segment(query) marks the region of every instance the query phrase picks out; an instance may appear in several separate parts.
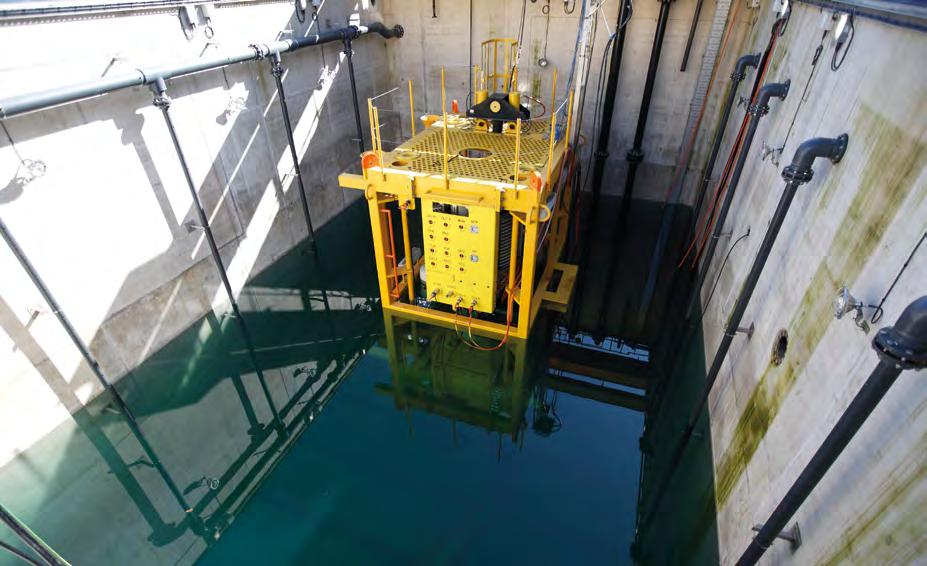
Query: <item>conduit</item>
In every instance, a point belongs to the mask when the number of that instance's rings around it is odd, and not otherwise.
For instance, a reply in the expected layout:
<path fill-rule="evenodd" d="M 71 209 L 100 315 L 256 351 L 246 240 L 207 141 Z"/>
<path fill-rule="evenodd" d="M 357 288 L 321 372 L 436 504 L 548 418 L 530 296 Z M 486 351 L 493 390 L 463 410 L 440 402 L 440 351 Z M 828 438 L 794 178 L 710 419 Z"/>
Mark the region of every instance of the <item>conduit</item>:
<path fill-rule="evenodd" d="M 772 98 L 778 98 L 784 100 L 789 90 L 790 80 L 783 83 L 771 83 L 762 87 L 757 94 L 756 101 L 750 105 L 747 111 L 749 125 L 743 140 L 736 164 L 733 170 L 722 204 L 715 222 L 713 232 L 708 242 L 705 255 L 701 263 L 696 282 L 691 292 L 685 315 L 690 316 L 695 303 L 700 296 L 700 291 L 705 280 L 719 240 L 738 185 L 747 158 L 761 118 L 767 114 L 769 110 L 768 102 Z"/>
<path fill-rule="evenodd" d="M 172 101 L 166 91 L 167 87 L 164 79 L 158 78 L 152 86 L 152 91 L 156 94 L 152 104 L 161 110 L 176 153 L 193 201 L 200 223 L 200 227 L 203 231 L 214 262 L 231 306 L 233 316 L 237 322 L 264 395 L 272 413 L 275 427 L 283 433 L 287 430 L 283 425 L 262 371 L 254 353 L 253 343 L 245 321 L 241 314 L 231 285 L 228 279 L 226 271 L 205 210 L 200 199 L 171 117 L 169 110 Z"/>
<path fill-rule="evenodd" d="M 751 566 L 758 561 L 850 442 L 894 383 L 903 370 L 921 370 L 927 367 L 927 296 L 923 296 L 910 303 L 902 313 L 894 326 L 880 329 L 872 341 L 872 346 L 878 354 L 879 362 L 819 448 L 766 521 L 736 564 L 740 566 Z"/>
<path fill-rule="evenodd" d="M 597 141 L 594 151 L 594 164 L 592 174 L 592 198 L 587 229 L 582 243 L 580 265 L 577 276 L 577 291 L 570 325 L 571 331 L 576 331 L 581 311 L 585 285 L 584 275 L 588 268 L 595 226 L 595 220 L 601 197 L 601 188 L 605 165 L 608 155 L 608 149 L 620 70 L 628 22 L 626 18 L 631 7 L 630 0 L 622 0 L 617 20 L 615 42 L 612 48 L 601 116 L 602 120 L 597 137 Z M 579 198 L 580 187 L 576 191 Z M 582 214 L 578 209 L 576 214 Z"/>
<path fill-rule="evenodd" d="M 734 337 L 738 329 L 794 197 L 799 187 L 811 180 L 813 174 L 812 165 L 817 158 L 826 158 L 838 164 L 845 152 L 849 135 L 844 134 L 836 138 L 813 138 L 802 143 L 796 151 L 791 164 L 783 169 L 782 176 L 787 183 L 769 226 L 728 320 L 721 342 L 714 357 L 706 378 L 704 387 L 688 420 L 683 434 L 675 447 L 668 467 L 657 487 L 653 501 L 649 506 L 648 515 L 641 528 L 643 531 L 657 512 L 668 486 L 691 438 Z"/>
<path fill-rule="evenodd" d="M 72 103 L 126 88 L 154 84 L 157 79 L 165 80 L 234 64 L 263 59 L 274 53 L 290 52 L 310 46 L 356 38 L 371 33 L 377 33 L 386 38 L 401 38 L 405 32 L 399 24 L 390 29 L 378 21 L 365 26 L 350 26 L 296 39 L 275 41 L 267 43 L 258 43 L 226 51 L 213 56 L 176 63 L 139 69 L 126 73 L 0 99 L 0 119 L 7 118 L 64 104 Z"/>

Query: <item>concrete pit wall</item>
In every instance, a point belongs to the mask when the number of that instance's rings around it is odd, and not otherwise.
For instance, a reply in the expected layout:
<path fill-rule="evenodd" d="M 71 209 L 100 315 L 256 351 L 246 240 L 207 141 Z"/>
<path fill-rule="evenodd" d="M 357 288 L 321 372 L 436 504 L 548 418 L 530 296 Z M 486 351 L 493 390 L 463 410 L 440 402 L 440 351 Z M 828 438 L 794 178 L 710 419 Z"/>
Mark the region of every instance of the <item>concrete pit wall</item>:
<path fill-rule="evenodd" d="M 202 233 L 185 226 L 197 218 L 166 127 L 148 89 L 139 87 L 33 114 L 6 119 L 0 145 L 0 214 L 111 379 L 120 378 L 214 307 L 224 310 L 227 300 Z M 171 109 L 181 141 L 236 293 L 249 279 L 308 236 L 268 61 L 237 65 L 168 81 Z M 0 73 L 0 96 L 4 97 L 148 66 L 200 57 L 211 50 L 301 35 L 346 26 L 349 14 L 360 9 L 362 22 L 384 18 L 371 4 L 327 0 L 316 22 L 298 23 L 291 2 L 257 2 L 212 9 L 213 39 L 207 39 L 202 24 L 187 40 L 174 9 L 67 18 L 0 21 L 0 49 L 9 54 Z M 12 458 L 101 391 L 100 386 L 7 247 L 0 245 L 0 431 L 0 465 Z M 313 220 L 317 229 L 357 197 L 338 188 L 337 174 L 358 161 L 348 77 L 339 42 L 284 55 L 285 85 Z M 371 34 L 354 42 L 359 95 L 366 98 L 389 83 L 385 39 Z M 28 183 L 22 160 L 40 160 L 46 173 Z"/>
<path fill-rule="evenodd" d="M 732 241 L 750 229 L 752 234 L 732 252 L 703 320 L 708 365 L 783 189 L 780 172 L 801 142 L 816 136 L 834 137 L 845 132 L 851 137 L 845 158 L 837 165 L 818 159 L 812 180 L 800 188 L 746 314 L 743 325 L 756 324 L 754 337 L 737 336 L 709 400 L 721 563 L 734 563 L 751 539 L 751 526 L 763 521 L 791 485 L 878 361 L 869 343 L 878 327 L 892 323 L 911 301 L 927 292 L 927 249 L 922 245 L 884 304 L 884 316 L 867 335 L 849 319 L 833 320 L 832 299 L 844 284 L 866 304 L 878 304 L 927 227 L 927 85 L 921 53 L 927 52 L 927 34 L 856 17 L 856 36 L 842 66 L 832 72 L 833 34 L 826 35 L 817 69 L 810 63 L 821 38 L 821 9 L 798 3 L 772 58 L 766 82 L 792 81 L 792 89 L 784 103 L 774 100 L 756 135 L 733 206 L 702 296 L 703 305 Z M 825 564 L 915 563 L 924 560 L 927 451 L 927 392 L 921 374 L 904 373 L 796 515 L 804 543 L 794 555 L 781 540 L 767 554 L 768 563 Z M 765 48 L 774 16 L 765 1 L 739 52 L 757 52 Z M 788 332 L 788 347 L 781 366 L 770 362 L 774 341 L 781 330 Z M 734 111 L 721 154 L 725 158 L 744 112 Z M 764 145 L 785 146 L 778 166 L 762 157 Z"/>

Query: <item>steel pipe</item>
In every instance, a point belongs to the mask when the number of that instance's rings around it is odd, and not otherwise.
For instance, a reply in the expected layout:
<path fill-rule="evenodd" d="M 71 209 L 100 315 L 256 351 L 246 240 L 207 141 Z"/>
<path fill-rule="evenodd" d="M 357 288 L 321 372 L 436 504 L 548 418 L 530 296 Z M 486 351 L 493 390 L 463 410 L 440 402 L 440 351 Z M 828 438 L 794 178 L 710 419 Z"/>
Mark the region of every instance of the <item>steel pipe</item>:
<path fill-rule="evenodd" d="M 594 224 L 601 197 L 601 187 L 608 150 L 618 83 L 628 21 L 626 21 L 628 11 L 630 7 L 629 0 L 622 0 L 617 20 L 615 43 L 612 49 L 602 110 L 602 119 L 594 152 L 594 162 L 592 174 L 592 196 L 589 225 L 582 243 L 580 265 L 577 276 L 577 292 L 570 324 L 571 333 L 577 331 L 579 319 L 585 287 L 585 274 L 589 262 L 594 232 Z"/>
<path fill-rule="evenodd" d="M 356 80 L 353 62 L 353 53 L 352 40 L 349 38 L 344 38 L 344 52 L 346 57 L 352 96 L 352 100 L 356 129 L 356 141 L 358 145 L 358 153 L 364 153 L 364 147 L 363 131 L 359 108 Z M 373 128 L 373 123 L 370 127 Z"/>
<path fill-rule="evenodd" d="M 152 86 L 152 91 L 156 94 L 152 104 L 161 110 L 194 205 L 209 248 L 231 307 L 233 316 L 237 322 L 263 392 L 273 416 L 274 425 L 282 432 L 286 431 L 284 427 L 260 366 L 256 358 L 250 333 L 242 316 L 225 268 L 205 210 L 197 192 L 186 158 L 179 141 L 170 111 L 172 100 L 167 94 L 165 80 L 158 78 Z"/>
<path fill-rule="evenodd" d="M 284 53 L 316 45 L 356 38 L 369 33 L 377 33 L 386 38 L 401 38 L 404 33 L 402 26 L 397 25 L 389 29 L 381 23 L 376 22 L 365 26 L 351 26 L 294 39 L 254 44 L 229 50 L 213 56 L 171 64 L 138 69 L 121 74 L 0 99 L 0 119 L 7 118 L 64 104 L 72 103 L 126 88 L 153 84 L 159 79 L 164 80 L 239 63 L 261 59 L 275 53 Z"/>
<path fill-rule="evenodd" d="M 302 210 L 312 244 L 312 250 L 316 250 L 316 239 L 309 208 L 308 199 L 305 188 L 291 122 L 288 109 L 282 78 L 284 71 L 279 53 L 272 53 L 271 58 L 271 72 L 274 78 L 290 152 L 296 176 Z"/>
<path fill-rule="evenodd" d="M 750 566 L 756 563 L 787 524 L 853 438 L 894 383 L 903 370 L 920 370 L 927 367 L 927 296 L 923 296 L 911 303 L 902 313 L 894 326 L 880 329 L 871 343 L 879 357 L 879 362 L 859 391 L 801 473 L 781 500 L 737 562 L 737 566 Z"/>
<path fill-rule="evenodd" d="M 177 502 L 186 513 L 191 508 L 182 493 L 159 459 L 142 431 L 138 421 L 120 393 L 116 389 L 103 370 L 101 366 L 60 306 L 4 222 L 0 218 L 0 235 L 8 246 L 67 334 L 104 389 L 109 393 L 113 401 L 125 417 L 127 424 L 148 458 L 160 475 Z"/>
<path fill-rule="evenodd" d="M 812 164 L 816 158 L 825 158 L 836 164 L 843 158 L 848 142 L 848 135 L 844 134 L 836 138 L 815 138 L 803 142 L 796 151 L 792 163 L 783 170 L 782 176 L 787 182 L 775 212 L 726 325 L 725 331 L 706 377 L 705 384 L 683 432 L 672 453 L 670 464 L 658 485 L 643 529 L 657 512 L 675 471 L 679 465 L 712 389 L 733 339 L 742 320 L 796 192 L 801 185 L 810 181 L 813 175 Z"/>
<path fill-rule="evenodd" d="M 730 177 L 722 204 L 704 255 L 701 262 L 695 284 L 690 292 L 686 312 L 686 320 L 690 317 L 695 304 L 699 300 L 701 287 L 704 283 L 720 238 L 747 158 L 761 118 L 767 114 L 769 110 L 768 104 L 771 98 L 778 98 L 783 101 L 789 92 L 790 80 L 783 83 L 772 83 L 765 85 L 758 91 L 755 103 L 748 108 L 749 124 L 734 168 Z"/>
<path fill-rule="evenodd" d="M 62 557 L 48 545 L 37 536 L 30 528 L 16 517 L 4 506 L 0 503 L 0 520 L 21 540 L 50 566 L 70 566 L 70 563 Z"/>
<path fill-rule="evenodd" d="M 735 101 L 737 97 L 737 92 L 741 82 L 746 78 L 746 68 L 755 68 L 759 65 L 762 55 L 761 53 L 745 55 L 739 58 L 735 66 L 735 70 L 730 74 L 731 82 L 726 99 L 722 107 L 720 120 L 714 136 L 711 149 L 697 191 L 696 201 L 693 209 L 694 213 L 693 218 L 697 222 L 703 202 L 720 150 L 727 124 Z"/>

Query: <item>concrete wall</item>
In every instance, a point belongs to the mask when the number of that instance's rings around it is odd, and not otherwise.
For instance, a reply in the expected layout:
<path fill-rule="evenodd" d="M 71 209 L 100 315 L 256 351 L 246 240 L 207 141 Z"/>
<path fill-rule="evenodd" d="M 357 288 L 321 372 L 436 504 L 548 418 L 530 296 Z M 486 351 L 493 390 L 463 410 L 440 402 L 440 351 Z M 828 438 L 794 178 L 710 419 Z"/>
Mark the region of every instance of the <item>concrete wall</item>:
<path fill-rule="evenodd" d="M 804 139 L 850 133 L 849 148 L 843 161 L 835 166 L 822 159 L 814 165 L 814 179 L 799 190 L 747 311 L 744 324 L 756 323 L 751 341 L 738 334 L 717 381 L 709 404 L 722 563 L 733 563 L 752 538 L 751 526 L 764 520 L 800 472 L 878 361 L 869 344 L 878 327 L 893 323 L 906 305 L 927 291 L 927 250 L 922 246 L 884 305 L 884 318 L 866 335 L 849 320 L 833 320 L 831 301 L 843 284 L 866 303 L 878 303 L 927 227 L 927 83 L 920 54 L 927 51 L 925 34 L 857 17 L 856 36 L 843 65 L 835 72 L 829 68 L 834 48 L 832 34 L 825 38 L 820 62 L 815 70 L 810 61 L 821 39 L 820 9 L 795 3 L 790 22 L 775 51 L 766 82 L 792 79 L 792 89 L 785 102 L 773 102 L 756 135 L 725 231 L 738 237 L 750 228 L 751 234 L 731 255 L 703 321 L 708 364 L 721 338 L 722 330 L 782 192 L 781 170 Z M 904 373 L 796 516 L 805 544 L 792 556 L 786 543 L 777 542 L 766 557 L 769 563 L 912 563 L 924 560 L 927 450 L 927 394 L 922 375 Z M 737 52 L 761 51 L 766 45 L 774 18 L 767 1 L 763 3 Z M 770 352 L 780 329 L 788 331 L 788 349 L 782 365 L 771 365 Z M 704 303 L 732 238 L 723 238 L 702 297 Z M 761 158 L 763 143 L 785 147 L 779 166 Z M 744 111 L 735 110 L 721 154 L 726 156 Z"/>
<path fill-rule="evenodd" d="M 437 2 L 437 18 L 432 17 L 431 0 L 393 0 L 384 9 L 388 19 L 401 18 L 406 25 L 407 37 L 389 49 L 396 84 L 404 86 L 410 78 L 415 86 L 416 113 L 421 109 L 440 113 L 440 68 L 446 66 L 448 99 L 459 99 L 463 108 L 469 83 L 470 63 L 480 64 L 480 42 L 493 37 L 518 37 L 523 3 L 518 1 L 473 0 L 469 2 Z M 715 6 L 707 1 L 701 14 L 688 71 L 680 74 L 679 67 L 696 1 L 676 0 L 672 4 L 644 142 L 645 160 L 639 171 L 634 197 L 663 200 L 671 179 L 682 141 Z M 626 155 L 632 144 L 660 6 L 658 1 L 636 1 L 627 31 L 603 190 L 607 194 L 621 195 L 625 177 Z M 549 108 L 553 70 L 558 72 L 558 105 L 566 95 L 568 75 L 573 58 L 580 7 L 567 16 L 560 1 L 551 1 L 549 32 L 542 8 L 547 2 L 527 2 L 519 76 L 520 89 L 540 97 Z M 610 31 L 615 29 L 619 7 L 619 2 L 604 2 L 596 15 L 598 21 L 582 129 L 586 140 L 592 140 L 596 89 L 602 55 Z M 396 102 L 404 128 L 407 121 L 407 97 L 404 93 Z M 543 68 L 536 63 L 544 52 L 545 35 L 549 65 Z M 588 143 L 582 150 L 587 155 Z"/>
<path fill-rule="evenodd" d="M 227 300 L 202 234 L 184 227 L 196 214 L 162 117 L 146 88 L 134 88 L 39 113 L 3 120 L 6 130 L 0 139 L 0 214 L 111 379 L 118 379 L 214 307 L 223 310 Z M 169 81 L 171 112 L 235 290 L 307 236 L 269 62 L 252 62 Z M 175 10 L 1 23 L 0 46 L 7 54 L 23 53 L 22 45 L 30 45 L 28 57 L 5 57 L 0 68 L 0 96 L 8 96 L 155 64 L 195 58 L 225 46 L 234 47 L 345 26 L 350 12 L 361 12 L 364 22 L 383 18 L 370 3 L 327 0 L 316 24 L 296 21 L 291 2 L 258 2 L 213 9 L 214 37 L 208 41 L 201 26 L 191 40 L 184 37 Z M 0 246 L 0 407 L 0 464 L 10 459 L 99 392 L 101 388 L 6 246 Z M 355 197 L 337 187 L 337 174 L 357 160 L 349 86 L 340 43 L 285 55 L 285 85 L 315 226 L 319 227 Z M 365 98 L 389 84 L 385 39 L 373 35 L 354 42 L 359 94 Z M 46 174 L 25 184 L 22 160 L 42 160 Z M 30 427 L 17 426 L 28 415 Z M 42 379 L 61 374 L 64 380 Z"/>

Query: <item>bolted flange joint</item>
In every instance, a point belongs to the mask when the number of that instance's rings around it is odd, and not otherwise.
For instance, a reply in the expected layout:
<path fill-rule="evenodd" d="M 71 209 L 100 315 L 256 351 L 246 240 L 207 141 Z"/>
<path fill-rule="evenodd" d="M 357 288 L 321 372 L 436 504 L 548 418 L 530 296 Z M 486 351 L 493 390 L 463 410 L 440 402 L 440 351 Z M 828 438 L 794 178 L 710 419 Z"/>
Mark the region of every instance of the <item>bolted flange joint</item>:
<path fill-rule="evenodd" d="M 784 168 L 782 172 L 782 178 L 786 181 L 801 184 L 809 182 L 813 177 L 813 171 L 811 168 L 801 169 L 793 165 L 789 165 Z"/>
<path fill-rule="evenodd" d="M 626 158 L 629 163 L 638 163 L 642 162 L 644 157 L 644 153 L 640 149 L 632 148 L 627 154 Z"/>
<path fill-rule="evenodd" d="M 764 116 L 769 113 L 769 108 L 768 104 L 750 104 L 747 109 L 747 113 L 755 117 L 759 117 Z"/>
<path fill-rule="evenodd" d="M 927 367 L 927 295 L 911 303 L 903 312 L 894 326 L 884 327 L 878 331 L 872 342 L 872 346 L 876 351 L 881 361 L 892 364 L 896 367 L 903 370 L 920 370 Z"/>

